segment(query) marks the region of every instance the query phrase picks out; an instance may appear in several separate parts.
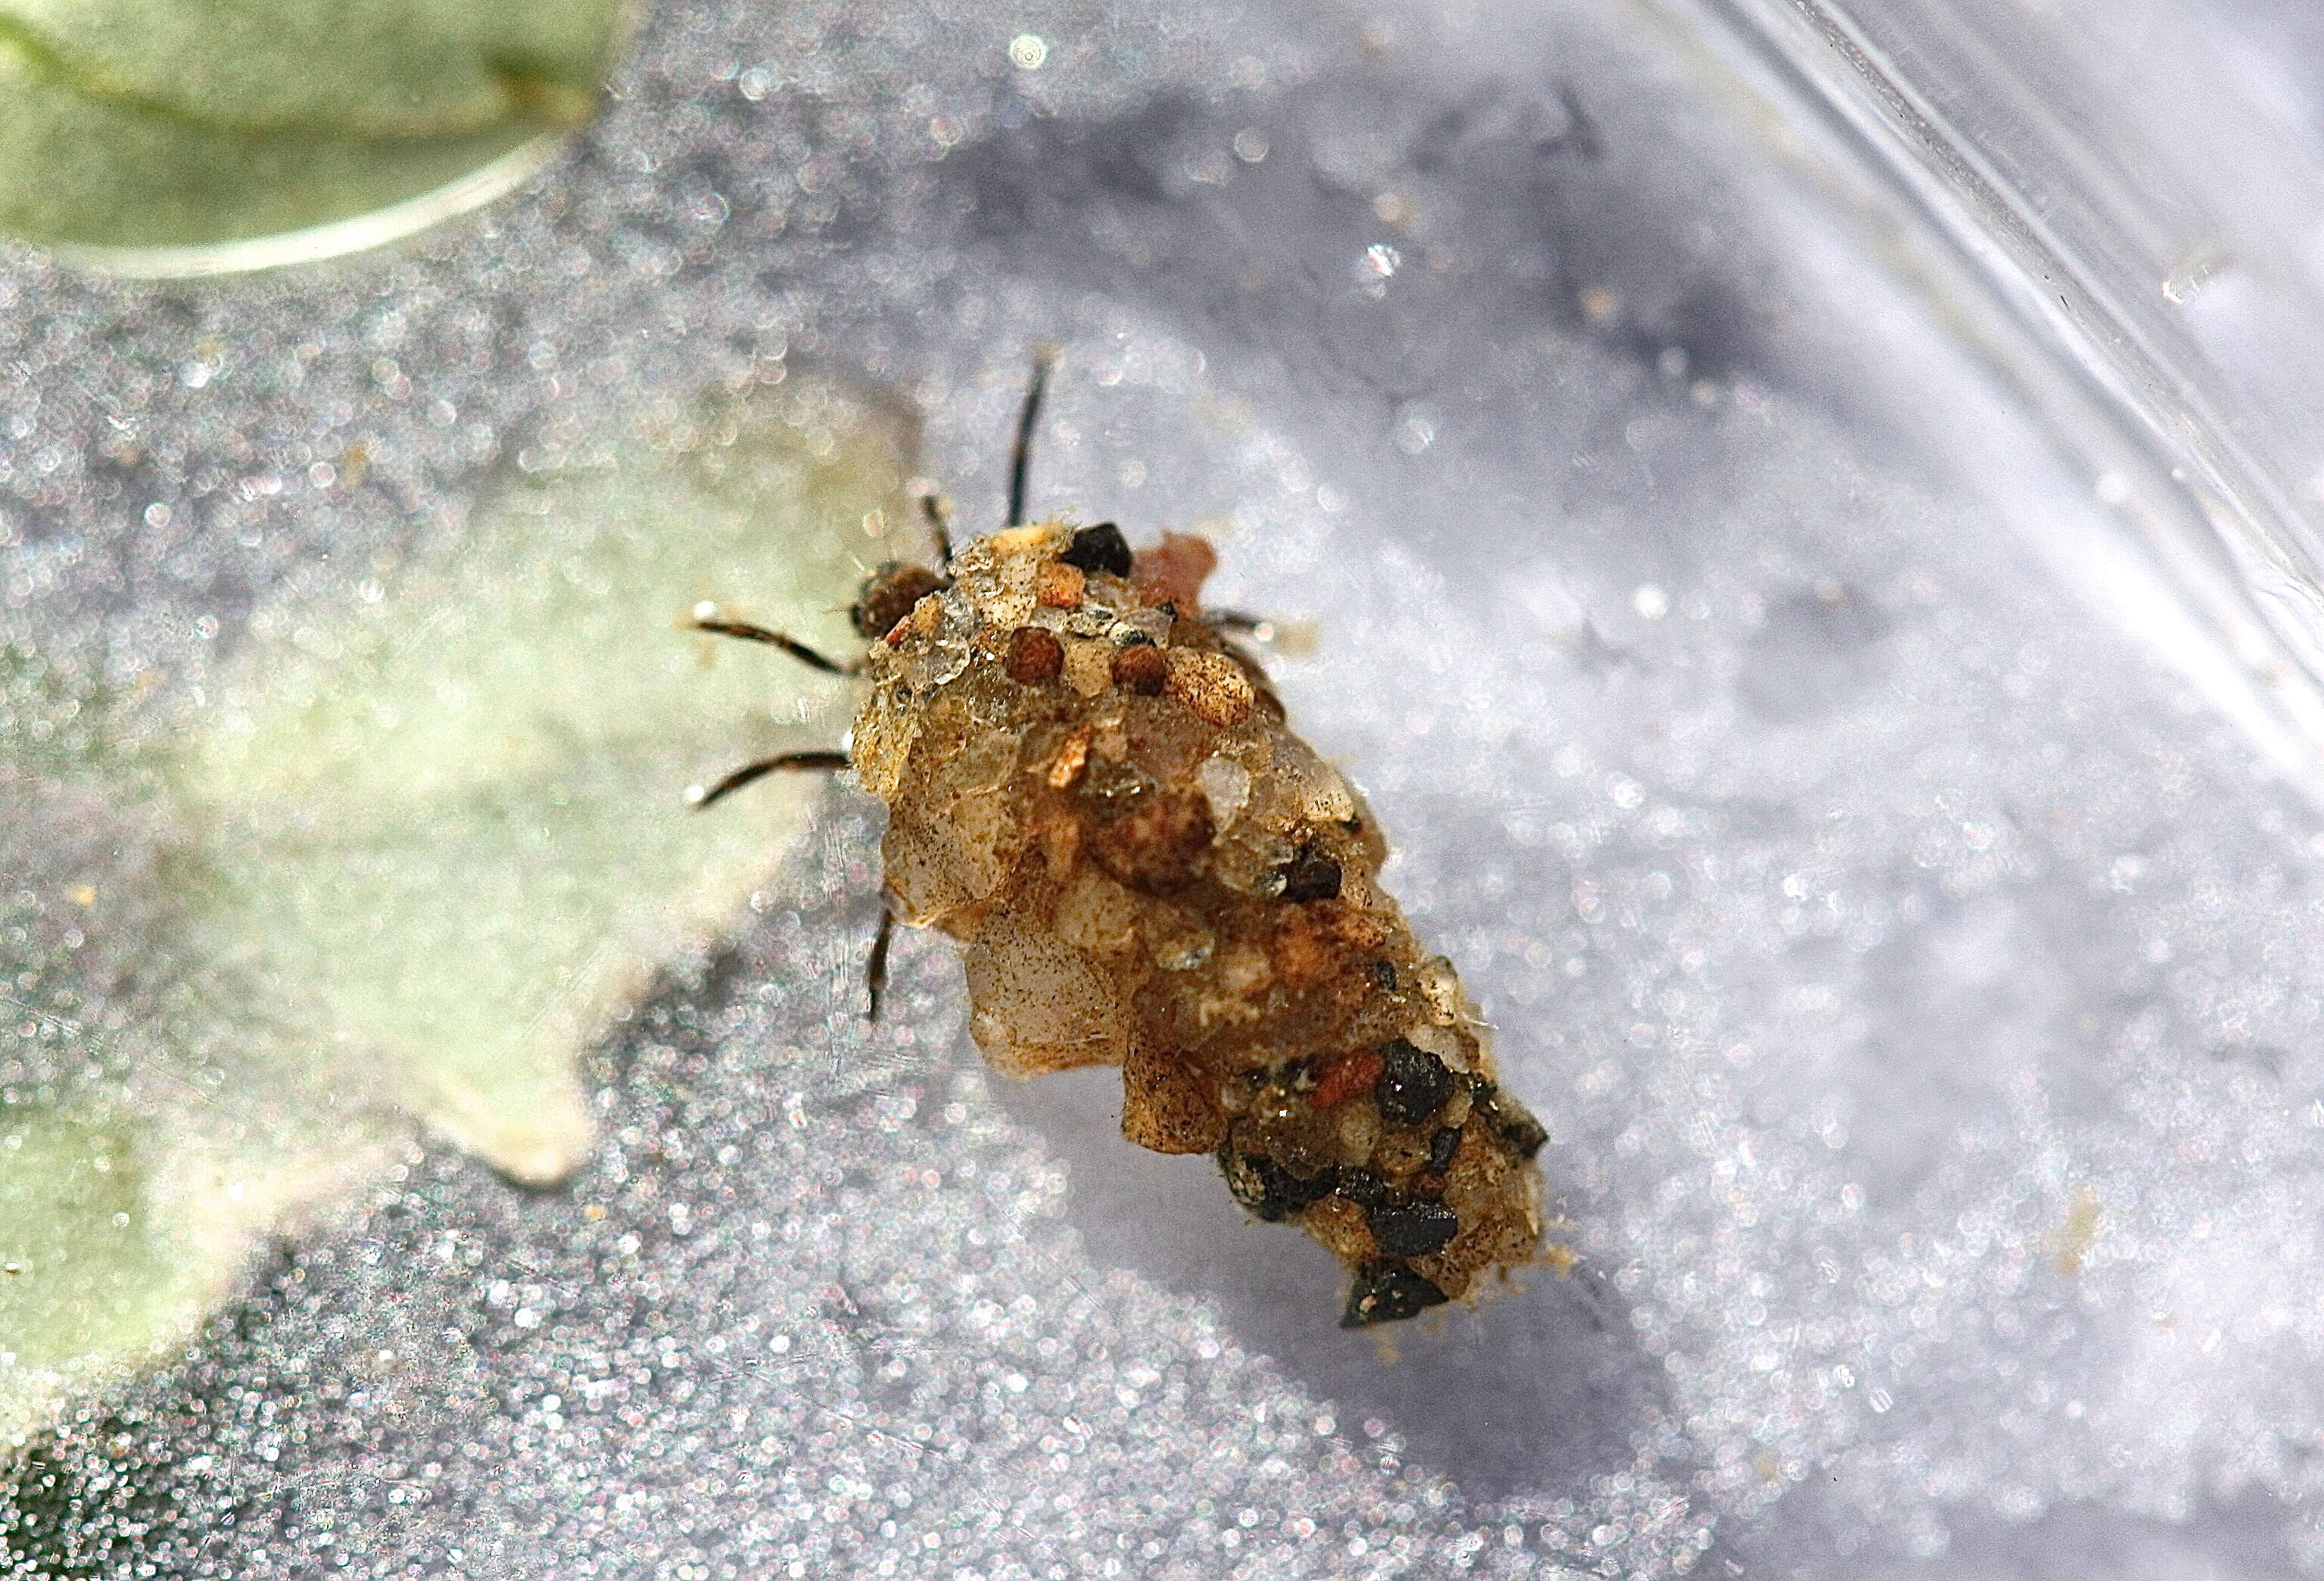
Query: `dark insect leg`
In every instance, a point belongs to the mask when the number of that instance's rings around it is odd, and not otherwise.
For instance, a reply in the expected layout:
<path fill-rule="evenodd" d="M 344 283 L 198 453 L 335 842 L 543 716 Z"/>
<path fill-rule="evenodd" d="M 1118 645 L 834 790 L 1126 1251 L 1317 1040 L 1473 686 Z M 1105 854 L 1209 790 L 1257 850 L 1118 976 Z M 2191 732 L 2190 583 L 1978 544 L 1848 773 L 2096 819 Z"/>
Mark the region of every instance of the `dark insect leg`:
<path fill-rule="evenodd" d="M 948 512 L 943 501 L 934 492 L 921 495 L 919 502 L 937 550 L 939 569 L 949 569 L 953 558 L 953 547 L 948 527 Z"/>
<path fill-rule="evenodd" d="M 851 675 L 855 672 L 853 667 L 833 661 L 816 650 L 784 634 L 750 623 L 713 619 L 696 619 L 690 623 L 691 629 L 758 643 L 776 647 L 795 659 L 818 670 L 835 675 Z"/>
<path fill-rule="evenodd" d="M 1011 464 L 1007 526 L 1024 524 L 1031 447 L 1048 375 L 1056 357 L 1055 348 L 1045 347 L 1037 352 L 1034 371 L 1019 415 Z"/>
<path fill-rule="evenodd" d="M 1214 610 L 1203 614 L 1203 623 L 1215 630 L 1260 637 L 1262 641 L 1271 633 L 1273 623 L 1264 617 L 1240 611 Z"/>
<path fill-rule="evenodd" d="M 887 981 L 889 955 L 895 920 L 892 911 L 887 909 L 883 899 L 882 910 L 866 967 L 867 1022 L 877 1022 Z"/>
<path fill-rule="evenodd" d="M 689 799 L 698 811 L 770 773 L 788 770 L 835 771 L 847 768 L 851 763 L 846 754 L 834 751 L 808 751 L 786 754 L 755 762 L 733 771 L 711 786 L 689 793 Z"/>

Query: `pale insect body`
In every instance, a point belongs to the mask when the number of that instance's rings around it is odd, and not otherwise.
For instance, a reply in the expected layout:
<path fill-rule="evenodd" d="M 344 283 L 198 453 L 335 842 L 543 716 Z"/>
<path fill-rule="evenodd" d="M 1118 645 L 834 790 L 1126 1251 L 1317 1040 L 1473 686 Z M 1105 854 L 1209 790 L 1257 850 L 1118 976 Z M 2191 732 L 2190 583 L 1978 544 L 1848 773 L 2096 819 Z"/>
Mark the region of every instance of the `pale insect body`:
<path fill-rule="evenodd" d="M 1022 525 L 966 543 L 942 569 L 888 566 L 868 581 L 855 615 L 870 645 L 857 670 L 871 682 L 848 754 L 863 786 L 890 807 L 882 849 L 890 915 L 961 941 L 975 1039 L 991 1065 L 1019 1077 L 1093 1063 L 1122 1068 L 1124 1134 L 1158 1152 L 1213 1152 L 1237 1200 L 1263 1220 L 1296 1222 L 1352 1271 L 1343 1326 L 1385 1322 L 1483 1290 L 1489 1277 L 1537 1258 L 1543 1228 L 1542 1181 L 1532 1161 L 1545 1133 L 1498 1084 L 1488 1040 L 1449 962 L 1425 950 L 1377 878 L 1387 846 L 1358 793 L 1293 733 L 1258 666 L 1199 611 L 1200 587 L 1215 558 L 1203 539 L 1173 533 L 1135 556 L 1114 526 Z M 808 754 L 738 771 L 705 802 L 775 767 L 834 767 L 834 754 Z M 704 627 L 797 647 L 775 633 L 706 621 Z M 1017 501 L 1039 379 L 1020 427 Z"/>

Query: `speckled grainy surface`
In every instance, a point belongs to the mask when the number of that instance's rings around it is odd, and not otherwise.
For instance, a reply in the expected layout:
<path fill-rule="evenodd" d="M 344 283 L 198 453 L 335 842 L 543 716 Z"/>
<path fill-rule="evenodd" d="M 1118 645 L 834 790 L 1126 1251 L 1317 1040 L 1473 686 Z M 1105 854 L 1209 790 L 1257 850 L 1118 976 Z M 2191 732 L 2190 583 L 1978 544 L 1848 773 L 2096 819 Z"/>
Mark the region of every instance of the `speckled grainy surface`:
<path fill-rule="evenodd" d="M 1583 1267 L 1403 1337 L 1397 1358 L 1328 1327 L 1331 1271 L 1292 1235 L 1240 1226 L 1203 1160 L 1147 1157 L 1115 1138 L 1104 1072 L 1002 1089 L 978 1069 L 943 944 L 904 945 L 890 1020 L 867 1032 L 855 992 L 877 885 L 867 805 L 835 790 L 810 855 L 775 874 L 706 974 L 673 973 L 592 1056 L 603 1147 L 567 1191 L 527 1196 L 447 1151 L 423 1150 L 349 1227 L 280 1249 L 188 1361 L 65 1435 L 14 1520 L 30 1574 L 1118 1576 L 2292 1574 L 2324 1562 L 2324 1342 L 2318 831 L 2225 727 L 2040 569 L 2021 535 L 2082 522 L 2081 492 L 1753 157 L 1652 34 L 1615 8 L 1340 11 L 664 5 L 602 127 L 524 194 L 390 256 L 199 289 L 105 285 L 17 254 L 0 263 L 0 611 L 9 632 L 189 688 L 290 570 L 447 532 L 496 468 L 545 464 L 613 413 L 774 357 L 886 383 L 928 413 L 927 458 L 973 526 L 996 520 L 1007 414 L 1037 339 L 1065 349 L 1036 483 L 1045 507 L 1217 533 L 1222 601 L 1313 621 L 1315 653 L 1273 665 L 1300 728 L 1360 781 L 1401 850 L 1387 877 L 1496 1022 L 1504 1076 L 1553 1130 L 1542 1160 Z M 1904 410 L 1988 435 L 1978 479 L 1866 413 Z M 1018 33 L 1047 41 L 1038 71 L 1008 64 Z M 371 460 L 358 485 L 331 467 L 360 439 Z M 0 829 L 0 864 L 45 835 Z"/>

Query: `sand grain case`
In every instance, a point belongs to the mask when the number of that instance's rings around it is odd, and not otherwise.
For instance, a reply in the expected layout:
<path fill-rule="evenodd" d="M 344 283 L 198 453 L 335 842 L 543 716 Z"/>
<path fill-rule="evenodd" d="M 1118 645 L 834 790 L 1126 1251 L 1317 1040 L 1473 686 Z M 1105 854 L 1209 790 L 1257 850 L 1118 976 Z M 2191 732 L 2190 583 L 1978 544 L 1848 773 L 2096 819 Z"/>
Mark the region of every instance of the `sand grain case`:
<path fill-rule="evenodd" d="M 1358 793 L 1290 730 L 1261 670 L 1199 610 L 1200 587 L 1215 558 L 1204 539 L 1175 533 L 1134 556 L 1116 528 L 1049 522 L 1010 528 L 965 544 L 940 580 L 915 566 L 876 576 L 861 608 L 885 617 L 862 667 L 872 689 L 853 735 L 852 760 L 864 787 L 890 808 L 883 854 L 893 914 L 962 942 L 975 1038 L 991 1065 L 1018 1077 L 1097 1063 L 1122 1068 L 1124 1134 L 1157 1152 L 1214 1154 L 1235 1197 L 1260 1219 L 1297 1223 L 1352 1271 L 1344 1325 L 1378 1324 L 1481 1291 L 1488 1276 L 1535 1259 L 1543 1230 L 1541 1179 L 1531 1160 L 1545 1133 L 1498 1084 L 1488 1042 L 1449 961 L 1425 951 L 1377 878 L 1388 847 Z M 884 590 L 916 574 L 925 590 L 899 614 Z"/>

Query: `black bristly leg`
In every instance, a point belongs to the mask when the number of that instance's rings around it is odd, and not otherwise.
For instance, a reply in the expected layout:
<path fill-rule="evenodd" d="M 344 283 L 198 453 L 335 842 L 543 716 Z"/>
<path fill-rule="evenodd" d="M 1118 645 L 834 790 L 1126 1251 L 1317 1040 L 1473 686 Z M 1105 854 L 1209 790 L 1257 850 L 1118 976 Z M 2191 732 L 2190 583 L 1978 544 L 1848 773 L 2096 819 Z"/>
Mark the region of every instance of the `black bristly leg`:
<path fill-rule="evenodd" d="M 856 667 L 833 661 L 817 651 L 785 634 L 751 623 L 719 619 L 697 618 L 689 623 L 690 629 L 773 646 L 814 669 L 832 675 L 847 676 L 856 673 Z"/>
<path fill-rule="evenodd" d="M 866 967 L 867 1022 L 877 1022 L 887 980 L 890 948 L 895 923 L 893 912 L 887 908 L 883 898 L 882 910 Z"/>
<path fill-rule="evenodd" d="M 772 772 L 797 770 L 832 772 L 851 766 L 847 754 L 831 751 L 808 751 L 787 754 L 752 763 L 728 774 L 714 785 L 689 796 L 696 810 L 706 808 Z M 877 1022 L 888 976 L 888 962 L 896 919 L 884 903 L 866 966 L 867 1022 Z"/>
<path fill-rule="evenodd" d="M 782 754 L 755 762 L 732 772 L 710 787 L 689 793 L 689 798 L 696 810 L 706 808 L 770 773 L 782 771 L 801 770 L 829 772 L 842 770 L 851 766 L 847 754 L 835 751 L 807 751 Z"/>
<path fill-rule="evenodd" d="M 1037 352 L 1033 375 L 1019 414 L 1012 458 L 1006 525 L 1013 527 L 1025 523 L 1025 510 L 1032 441 L 1047 379 L 1056 354 L 1054 348 L 1045 347 Z"/>
<path fill-rule="evenodd" d="M 948 512 L 938 495 L 932 492 L 921 495 L 919 501 L 937 552 L 939 568 L 948 569 L 952 563 L 954 551 L 948 524 Z"/>

